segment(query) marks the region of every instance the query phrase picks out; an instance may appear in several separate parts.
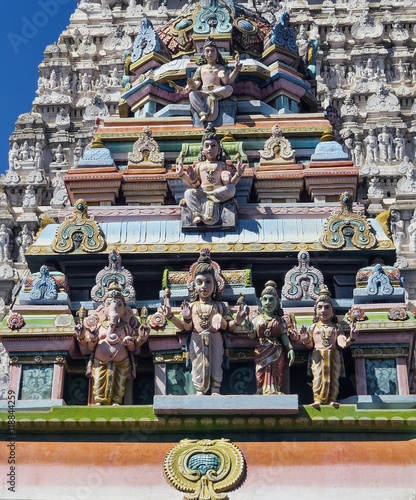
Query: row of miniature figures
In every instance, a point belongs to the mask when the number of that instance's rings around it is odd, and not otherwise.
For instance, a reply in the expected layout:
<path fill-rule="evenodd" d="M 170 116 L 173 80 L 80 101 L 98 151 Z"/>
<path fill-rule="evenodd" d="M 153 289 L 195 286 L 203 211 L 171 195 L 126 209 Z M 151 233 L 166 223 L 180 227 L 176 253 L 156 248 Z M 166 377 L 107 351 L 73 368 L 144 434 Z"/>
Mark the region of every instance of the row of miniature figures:
<path fill-rule="evenodd" d="M 269 280 L 261 294 L 259 313 L 250 313 L 248 306 L 241 302 L 233 319 L 221 297 L 225 285 L 218 264 L 211 260 L 209 249 L 203 249 L 197 261 L 191 266 L 188 279 L 189 300 L 181 304 L 181 318 L 173 314 L 170 302 L 170 294 L 165 292 L 164 303 L 158 310 L 158 315 L 171 322 L 179 331 L 189 333 L 186 345 L 187 367 L 191 371 L 192 379 L 197 395 L 219 395 L 223 375 L 223 367 L 227 368 L 228 358 L 224 332 L 232 332 L 238 326 L 247 333 L 249 337 L 258 339 L 255 354 L 257 394 L 270 395 L 281 395 L 283 368 L 294 363 L 295 355 L 291 342 L 297 342 L 312 350 L 309 364 L 313 375 L 313 406 L 326 405 L 338 406 L 337 399 L 342 366 L 340 349 L 348 347 L 357 338 L 354 321 L 347 337 L 337 323 L 329 290 L 323 285 L 316 301 L 314 323 L 308 330 L 304 325 L 298 331 L 292 324 L 289 330 L 284 319 L 275 282 Z M 76 328 L 76 334 L 80 343 L 91 351 L 87 374 L 94 379 L 93 389 L 94 403 L 100 405 L 122 403 L 127 380 L 135 376 L 133 355 L 146 341 L 151 330 L 147 323 L 147 312 L 142 309 L 140 325 L 132 310 L 126 303 L 120 287 L 117 283 L 111 283 L 105 296 L 104 304 L 87 317 L 84 310 L 80 312 L 80 321 Z"/>

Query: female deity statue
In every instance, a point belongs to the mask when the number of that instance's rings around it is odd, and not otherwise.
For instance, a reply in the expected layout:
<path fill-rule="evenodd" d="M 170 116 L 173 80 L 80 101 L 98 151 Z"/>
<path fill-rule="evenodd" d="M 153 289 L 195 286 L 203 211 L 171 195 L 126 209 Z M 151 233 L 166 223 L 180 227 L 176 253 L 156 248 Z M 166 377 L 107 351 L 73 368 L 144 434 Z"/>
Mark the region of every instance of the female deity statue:
<path fill-rule="evenodd" d="M 339 391 L 339 379 L 342 375 L 343 369 L 342 357 L 339 348 L 343 349 L 351 345 L 356 339 L 356 330 L 355 323 L 351 324 L 350 337 L 346 336 L 337 322 L 333 307 L 333 303 L 328 288 L 324 285 L 320 291 L 315 306 L 314 324 L 308 329 L 303 325 L 298 333 L 292 332 L 291 338 L 301 343 L 308 349 L 313 349 L 309 359 L 309 368 L 313 376 L 313 392 L 314 402 L 312 406 L 318 409 L 320 405 L 331 405 L 337 408 L 340 405 L 336 402 Z"/>
<path fill-rule="evenodd" d="M 283 312 L 280 306 L 279 299 L 274 281 L 268 281 L 265 285 L 265 287 L 261 294 L 261 307 L 260 314 L 254 318 L 253 322 L 254 332 L 248 336 L 252 338 L 258 337 L 258 344 L 255 349 L 256 377 L 257 393 L 265 395 L 281 394 L 283 368 L 288 365 L 291 367 L 295 359 L 295 355 L 287 334 L 287 326 L 283 317 Z"/>
<path fill-rule="evenodd" d="M 104 297 L 104 304 L 86 318 L 81 318 L 75 329 L 78 341 L 92 352 L 89 362 L 86 375 L 94 378 L 93 395 L 95 405 L 118 405 L 122 403 L 128 378 L 135 378 L 135 367 L 133 357 L 133 352 L 146 342 L 151 328 L 144 323 L 138 327 L 138 320 L 133 315 L 132 309 L 126 305 L 122 291 L 118 284 L 112 283 Z"/>
<path fill-rule="evenodd" d="M 187 343 L 188 348 L 187 357 L 187 368 L 191 367 L 192 379 L 197 395 L 209 394 L 214 395 L 219 394 L 223 375 L 224 344 L 225 340 L 221 331 L 232 331 L 246 319 L 247 313 L 246 307 L 241 304 L 234 320 L 233 320 L 226 306 L 221 300 L 221 293 L 225 286 L 224 280 L 220 275 L 220 268 L 216 262 L 211 261 L 209 249 L 203 248 L 197 261 L 191 266 L 188 281 L 189 301 L 184 301 L 181 306 L 182 319 L 177 318 L 172 312 L 168 298 L 165 298 L 165 304 L 159 308 L 159 312 L 164 315 L 166 319 L 172 322 L 179 330 L 189 332 Z"/>

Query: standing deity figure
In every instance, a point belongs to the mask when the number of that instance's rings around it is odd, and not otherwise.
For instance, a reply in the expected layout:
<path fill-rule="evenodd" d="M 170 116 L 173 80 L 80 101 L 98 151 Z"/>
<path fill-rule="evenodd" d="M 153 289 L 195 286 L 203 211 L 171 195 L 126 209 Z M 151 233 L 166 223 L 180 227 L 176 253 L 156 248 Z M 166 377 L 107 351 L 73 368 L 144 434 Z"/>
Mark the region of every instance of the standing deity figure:
<path fill-rule="evenodd" d="M 396 131 L 396 136 L 394 140 L 395 152 L 395 156 L 398 161 L 400 161 L 404 159 L 405 153 L 405 141 L 404 137 L 405 131 L 406 130 L 397 128 Z"/>
<path fill-rule="evenodd" d="M 382 162 L 390 161 L 394 158 L 393 151 L 393 138 L 392 134 L 388 132 L 388 127 L 383 125 L 382 132 L 378 136 L 379 158 Z"/>
<path fill-rule="evenodd" d="M 9 257 L 9 248 L 11 231 L 7 227 L 5 224 L 1 224 L 0 229 L 0 262 L 4 262 L 4 259 L 8 259 Z"/>
<path fill-rule="evenodd" d="M 402 243 L 405 236 L 404 227 L 404 223 L 401 219 L 399 211 L 393 209 L 390 212 L 390 230 L 394 245 L 395 245 L 397 254 L 399 257 L 402 253 Z"/>
<path fill-rule="evenodd" d="M 230 97 L 233 91 L 232 84 L 235 80 L 242 67 L 238 53 L 235 58 L 235 68 L 229 75 L 226 69 L 226 62 L 218 50 L 216 43 L 212 37 L 207 37 L 203 50 L 203 54 L 198 62 L 198 67 L 193 78 L 188 78 L 186 87 L 180 87 L 173 82 L 169 82 L 171 86 L 175 88 L 176 92 L 183 94 L 189 93 L 189 98 L 191 106 L 198 114 L 202 122 L 207 121 L 211 122 L 215 121 L 218 116 L 218 101 Z"/>
<path fill-rule="evenodd" d="M 49 80 L 48 86 L 50 90 L 57 90 L 59 87 L 59 85 L 57 77 L 55 70 L 52 70 Z"/>
<path fill-rule="evenodd" d="M 40 143 L 38 142 L 37 141 L 35 148 L 34 161 L 35 159 L 35 167 L 37 170 L 41 170 L 43 165 L 43 151 Z"/>
<path fill-rule="evenodd" d="M 366 148 L 366 159 L 367 163 L 376 163 L 378 159 L 378 141 L 374 129 L 369 129 L 367 137 L 364 139 L 364 143 Z"/>
<path fill-rule="evenodd" d="M 261 294 L 261 305 L 260 314 L 254 318 L 253 322 L 254 332 L 249 334 L 250 338 L 258 338 L 258 344 L 255 349 L 256 378 L 257 394 L 269 395 L 274 394 L 281 394 L 283 370 L 286 365 L 292 366 L 295 359 L 295 355 L 287 334 L 287 329 L 276 288 L 276 283 L 273 281 L 268 281 L 265 285 L 265 287 Z"/>
<path fill-rule="evenodd" d="M 352 323 L 349 338 L 344 334 L 342 328 L 338 325 L 337 318 L 334 311 L 333 304 L 328 288 L 324 285 L 320 291 L 314 307 L 315 316 L 313 325 L 308 328 L 302 326 L 299 333 L 293 332 L 292 337 L 308 349 L 313 349 L 309 359 L 308 367 L 313 377 L 313 394 L 314 402 L 312 406 L 318 409 L 320 405 L 331 405 L 337 408 L 340 405 L 336 402 L 339 391 L 339 380 L 343 373 L 343 367 L 342 356 L 339 348 L 344 349 L 356 340 L 356 330 L 355 323 Z"/>
<path fill-rule="evenodd" d="M 10 171 L 14 171 L 18 166 L 19 148 L 17 143 L 15 142 L 10 150 L 8 154 L 9 166 Z"/>
<path fill-rule="evenodd" d="M 78 163 L 81 159 L 83 155 L 83 146 L 82 141 L 83 140 L 79 139 L 76 144 L 76 145 L 74 149 L 74 168 L 76 167 Z"/>
<path fill-rule="evenodd" d="M 415 63 L 411 63 L 410 68 L 410 75 L 412 82 L 412 83 L 416 83 L 416 65 Z"/>
<path fill-rule="evenodd" d="M 363 146 L 362 144 L 360 135 L 357 133 L 355 137 L 354 146 L 354 152 L 355 166 L 360 167 L 363 165 Z"/>
<path fill-rule="evenodd" d="M 409 250 L 412 252 L 416 252 L 416 208 L 413 213 L 413 216 L 408 227 L 409 241 Z"/>
<path fill-rule="evenodd" d="M 164 304 L 158 311 L 178 329 L 189 333 L 187 343 L 188 348 L 187 357 L 187 367 L 191 369 L 192 379 L 197 395 L 210 394 L 219 394 L 223 375 L 224 346 L 225 340 L 221 331 L 232 331 L 246 319 L 247 313 L 246 307 L 241 304 L 233 320 L 226 306 L 221 300 L 221 292 L 224 288 L 225 283 L 220 274 L 220 269 L 217 263 L 211 260 L 209 249 L 203 248 L 197 261 L 191 266 L 188 281 L 189 301 L 184 301 L 181 306 L 182 320 L 173 315 L 167 295 Z"/>
<path fill-rule="evenodd" d="M 244 169 L 240 156 L 238 159 L 235 173 L 233 175 L 225 161 L 222 148 L 214 127 L 210 123 L 205 130 L 202 142 L 202 151 L 200 157 L 201 161 L 194 167 L 190 166 L 184 171 L 183 159 L 182 154 L 179 158 L 176 168 L 176 173 L 190 188 L 185 191 L 184 196 L 186 204 L 191 211 L 193 224 L 197 224 L 202 222 L 208 225 L 213 225 L 217 223 L 220 217 L 220 204 L 234 197 L 236 190 L 235 186 L 243 175 Z"/>
<path fill-rule="evenodd" d="M 344 139 L 344 145 L 343 149 L 349 156 L 354 165 L 356 165 L 355 158 L 355 144 L 354 135 L 352 131 L 347 129 L 346 134 L 346 135 Z"/>
<path fill-rule="evenodd" d="M 28 249 L 33 242 L 34 241 L 33 234 L 29 229 L 26 223 L 19 235 L 16 239 L 16 242 L 19 247 L 19 254 L 18 261 L 24 263 L 26 262 L 25 254 Z"/>
<path fill-rule="evenodd" d="M 95 405 L 118 405 L 122 403 L 128 379 L 135 378 L 135 366 L 133 356 L 133 352 L 146 342 L 151 329 L 144 320 L 138 328 L 138 321 L 130 307 L 126 305 L 122 291 L 118 284 L 113 283 L 109 286 L 104 298 L 104 304 L 84 319 L 83 316 L 75 328 L 75 332 L 80 343 L 92 352 L 89 362 L 86 375 L 93 378 L 93 397 Z"/>
<path fill-rule="evenodd" d="M 386 66 L 386 70 L 385 72 L 386 78 L 386 82 L 389 83 L 393 81 L 394 81 L 395 78 L 393 68 L 392 70 L 392 66 L 389 62 Z"/>

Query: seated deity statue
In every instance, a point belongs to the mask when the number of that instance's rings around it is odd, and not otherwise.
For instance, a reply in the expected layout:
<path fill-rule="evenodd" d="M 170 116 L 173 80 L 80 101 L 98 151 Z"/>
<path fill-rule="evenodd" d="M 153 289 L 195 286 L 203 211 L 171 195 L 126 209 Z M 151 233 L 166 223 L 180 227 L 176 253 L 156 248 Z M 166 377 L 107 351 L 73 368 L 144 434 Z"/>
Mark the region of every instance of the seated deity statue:
<path fill-rule="evenodd" d="M 203 54 L 198 62 L 198 68 L 193 78 L 188 79 L 186 87 L 177 86 L 174 82 L 169 82 L 171 86 L 175 88 L 176 92 L 183 94 L 189 93 L 189 98 L 191 106 L 199 115 L 201 122 L 214 122 L 218 116 L 218 101 L 229 97 L 233 94 L 233 89 L 231 85 L 235 80 L 242 67 L 238 53 L 235 58 L 235 68 L 229 75 L 226 69 L 226 62 L 221 55 L 213 38 L 207 37 L 203 50 Z"/>
<path fill-rule="evenodd" d="M 218 137 L 214 128 L 210 123 L 205 130 L 202 142 L 202 151 L 200 157 L 202 161 L 198 162 L 195 167 L 190 166 L 184 172 L 183 158 L 181 154 L 175 171 L 179 176 L 190 188 L 185 191 L 184 195 L 186 206 L 192 211 L 192 223 L 196 225 L 202 223 L 211 226 L 216 224 L 221 216 L 219 205 L 234 198 L 236 190 L 236 185 L 242 176 L 245 168 L 239 156 L 235 173 L 233 173 L 224 161 L 224 154 Z"/>
<path fill-rule="evenodd" d="M 220 278 L 220 269 L 217 263 L 211 261 L 209 249 L 203 248 L 197 262 L 191 266 L 188 282 L 189 296 L 189 301 L 184 301 L 181 306 L 182 320 L 175 316 L 172 312 L 169 300 L 165 297 L 164 305 L 159 308 L 159 312 L 178 329 L 189 333 L 187 343 L 187 367 L 191 369 L 192 379 L 197 395 L 212 394 L 219 394 L 223 375 L 223 362 L 225 357 L 224 338 L 222 331 L 232 331 L 244 322 L 247 316 L 247 306 L 240 304 L 234 320 L 232 318 L 226 306 L 221 300 L 221 292 L 224 287 L 224 282 Z"/>
<path fill-rule="evenodd" d="M 77 324 L 75 328 L 78 341 L 92 352 L 90 358 L 86 375 L 94 379 L 93 392 L 94 405 L 118 405 L 122 403 L 128 379 L 135 378 L 135 366 L 133 358 L 133 352 L 146 342 L 151 328 L 145 324 L 138 326 L 138 321 L 130 307 L 126 305 L 121 289 L 116 283 L 112 283 L 104 297 L 104 304 L 91 314 Z"/>

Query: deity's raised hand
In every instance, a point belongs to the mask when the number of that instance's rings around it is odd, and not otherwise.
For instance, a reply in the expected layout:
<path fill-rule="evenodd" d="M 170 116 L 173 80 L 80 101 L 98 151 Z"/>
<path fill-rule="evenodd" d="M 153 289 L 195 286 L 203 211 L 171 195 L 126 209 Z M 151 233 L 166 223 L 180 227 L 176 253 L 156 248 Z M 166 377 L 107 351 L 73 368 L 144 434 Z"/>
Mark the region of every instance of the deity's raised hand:
<path fill-rule="evenodd" d="M 302 343 L 306 343 L 305 344 L 310 342 L 310 339 L 309 334 L 306 327 L 303 324 L 302 326 L 299 333 L 300 339 Z"/>
<path fill-rule="evenodd" d="M 236 164 L 237 175 L 239 175 L 241 177 L 243 175 L 245 168 L 244 163 L 243 165 L 242 159 L 240 154 L 238 154 L 237 157 L 237 166 Z"/>
<path fill-rule="evenodd" d="M 176 174 L 180 176 L 182 176 L 183 172 L 183 153 L 182 150 L 178 158 L 178 162 L 176 165 Z"/>
<path fill-rule="evenodd" d="M 192 316 L 192 313 L 190 305 L 188 301 L 183 301 L 181 305 L 182 318 L 185 320 L 189 320 Z"/>
<path fill-rule="evenodd" d="M 240 72 L 242 68 L 242 64 L 240 60 L 240 56 L 238 52 L 236 52 L 235 61 L 235 70 L 238 72 Z"/>
<path fill-rule="evenodd" d="M 144 342 L 147 340 L 150 333 L 150 328 L 147 324 L 145 325 L 140 325 L 138 332 L 140 341 Z"/>
<path fill-rule="evenodd" d="M 240 303 L 238 310 L 236 314 L 235 321 L 237 325 L 241 325 L 249 314 L 249 308 L 247 305 L 241 304 Z"/>
<path fill-rule="evenodd" d="M 194 168 L 190 165 L 187 169 L 187 174 L 191 183 L 197 181 L 197 174 Z"/>

